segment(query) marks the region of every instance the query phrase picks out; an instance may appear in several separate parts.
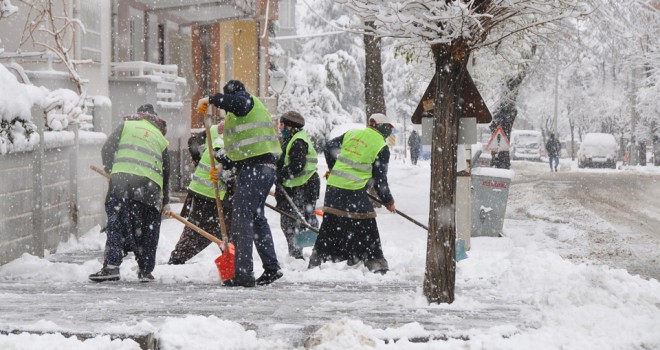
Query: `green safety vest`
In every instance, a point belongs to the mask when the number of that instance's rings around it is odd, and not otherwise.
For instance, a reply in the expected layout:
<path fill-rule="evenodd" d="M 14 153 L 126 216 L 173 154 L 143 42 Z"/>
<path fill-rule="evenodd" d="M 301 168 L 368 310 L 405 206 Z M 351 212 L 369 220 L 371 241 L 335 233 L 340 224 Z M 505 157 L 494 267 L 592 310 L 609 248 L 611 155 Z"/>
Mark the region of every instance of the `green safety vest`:
<path fill-rule="evenodd" d="M 344 135 L 341 151 L 327 181 L 328 185 L 344 189 L 355 190 L 363 188 L 372 176 L 372 166 L 382 148 L 387 145 L 382 135 L 372 128 L 367 128 L 362 130 L 350 130 Z"/>
<path fill-rule="evenodd" d="M 112 169 L 112 173 L 126 173 L 146 177 L 159 185 L 162 191 L 163 185 L 163 163 L 162 154 L 168 146 L 168 142 L 159 129 L 150 122 L 146 120 L 133 120 L 125 122 L 120 139 L 117 152 L 115 156 Z"/>
<path fill-rule="evenodd" d="M 225 149 L 230 160 L 234 161 L 238 161 L 265 154 L 272 153 L 277 156 L 282 153 L 277 135 L 273 126 L 273 122 L 266 108 L 263 103 L 253 96 L 254 105 L 251 111 L 245 117 L 238 117 L 232 113 L 227 113 L 224 133 Z"/>
<path fill-rule="evenodd" d="M 308 146 L 308 151 L 306 157 L 306 163 L 299 175 L 291 179 L 288 179 L 283 182 L 283 186 L 288 187 L 296 187 L 305 184 L 313 175 L 317 170 L 318 156 L 316 151 L 313 146 L 311 141 L 305 131 L 301 130 L 292 137 L 287 146 L 284 161 L 284 165 L 287 166 L 290 164 L 289 153 L 293 143 L 299 139 L 305 141 Z"/>
<path fill-rule="evenodd" d="M 210 158 L 212 154 L 207 147 L 206 147 L 196 168 L 188 187 L 191 191 L 210 198 L 215 198 L 215 190 L 209 174 L 211 167 Z M 222 148 L 224 145 L 222 138 L 219 134 L 217 125 L 212 125 L 210 131 L 213 148 Z M 219 199 L 224 199 L 227 190 L 226 185 L 222 180 L 218 180 Z"/>

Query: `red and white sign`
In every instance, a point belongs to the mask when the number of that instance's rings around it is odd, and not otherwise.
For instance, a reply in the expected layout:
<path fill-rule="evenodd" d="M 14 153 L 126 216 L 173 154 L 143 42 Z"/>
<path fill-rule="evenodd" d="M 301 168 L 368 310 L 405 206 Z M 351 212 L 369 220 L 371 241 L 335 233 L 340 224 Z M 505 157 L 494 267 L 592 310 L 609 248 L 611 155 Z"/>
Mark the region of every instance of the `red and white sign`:
<path fill-rule="evenodd" d="M 498 126 L 488 143 L 485 147 L 485 150 L 492 152 L 496 152 L 509 151 L 510 147 L 509 140 L 505 134 L 501 126 Z"/>

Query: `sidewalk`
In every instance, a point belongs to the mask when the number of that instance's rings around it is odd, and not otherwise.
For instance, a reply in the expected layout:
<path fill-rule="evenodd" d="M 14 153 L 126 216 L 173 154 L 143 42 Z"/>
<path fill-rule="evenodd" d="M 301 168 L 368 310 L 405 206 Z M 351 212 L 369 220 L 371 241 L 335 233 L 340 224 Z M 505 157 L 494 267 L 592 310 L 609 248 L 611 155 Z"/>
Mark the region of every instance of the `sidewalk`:
<path fill-rule="evenodd" d="M 470 333 L 500 325 L 508 325 L 524 329 L 523 306 L 509 303 L 489 294 L 488 289 L 456 289 L 456 299 L 471 300 L 468 310 L 450 305 L 427 305 L 421 291 L 421 283 L 401 282 L 376 284 L 351 281 L 339 284 L 333 282 L 291 283 L 284 278 L 269 286 L 252 288 L 226 288 L 218 284 L 182 283 L 139 283 L 135 281 L 96 283 L 86 281 L 78 283 L 46 283 L 24 281 L 4 281 L 0 285 L 2 323 L 0 333 L 23 331 L 39 333 L 58 332 L 86 338 L 100 334 L 108 334 L 114 337 L 135 339 L 145 349 L 157 349 L 157 335 L 140 331 L 139 322 L 146 321 L 157 327 L 162 323 L 165 317 L 183 317 L 187 315 L 215 316 L 219 318 L 234 321 L 255 332 L 259 338 L 283 341 L 292 348 L 302 346 L 306 338 L 324 324 L 345 318 L 358 319 L 375 328 L 399 327 L 404 324 L 418 322 L 433 335 L 414 340 L 421 342 L 442 338 L 468 339 Z M 80 264 L 102 257 L 101 251 L 89 253 L 55 254 L 48 257 L 48 261 Z M 118 334 L 113 331 L 113 327 L 135 323 L 135 334 Z M 41 320 L 52 322 L 50 326 L 34 325 Z"/>

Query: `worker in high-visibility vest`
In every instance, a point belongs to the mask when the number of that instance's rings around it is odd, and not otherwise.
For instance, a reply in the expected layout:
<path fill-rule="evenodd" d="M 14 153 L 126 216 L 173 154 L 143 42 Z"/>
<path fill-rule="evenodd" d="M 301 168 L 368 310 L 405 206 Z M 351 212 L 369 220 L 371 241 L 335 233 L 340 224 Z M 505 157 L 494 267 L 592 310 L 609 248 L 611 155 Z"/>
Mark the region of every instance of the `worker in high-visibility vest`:
<path fill-rule="evenodd" d="M 282 277 L 281 271 L 274 247 L 271 231 L 264 213 L 265 201 L 276 178 L 276 161 L 281 152 L 279 143 L 270 114 L 261 101 L 247 92 L 243 83 L 237 80 L 230 80 L 223 88 L 223 92 L 198 100 L 198 113 L 205 113 L 210 104 L 227 111 L 223 136 L 225 148 L 215 156 L 225 170 L 235 168 L 236 178 L 235 192 L 231 199 L 232 217 L 229 233 L 229 238 L 235 246 L 235 278 L 222 282 L 226 286 L 234 286 L 251 287 L 269 284 Z M 255 280 L 253 269 L 253 242 L 262 261 L 263 274 Z"/>
<path fill-rule="evenodd" d="M 318 221 L 315 214 L 316 201 L 319 197 L 320 187 L 320 178 L 317 172 L 318 155 L 311 140 L 304 129 L 305 119 L 301 114 L 295 111 L 289 111 L 280 116 L 280 141 L 283 152 L 277 163 L 277 186 L 275 194 L 278 208 L 295 216 L 297 211 L 304 216 L 305 221 L 313 227 L 318 227 Z M 280 221 L 282 230 L 287 240 L 289 255 L 297 259 L 304 259 L 302 249 L 294 244 L 294 237 L 303 229 L 300 222 L 282 214 Z M 286 195 L 294 202 L 295 210 L 291 205 Z"/>
<path fill-rule="evenodd" d="M 105 205 L 108 221 L 106 242 L 103 267 L 100 271 L 88 277 L 94 282 L 115 281 L 120 279 L 119 267 L 125 255 L 130 251 L 134 252 L 138 266 L 138 279 L 142 282 L 152 281 L 161 222 L 161 211 L 168 212 L 170 167 L 169 163 L 168 142 L 165 138 L 167 130 L 166 122 L 158 117 L 151 103 L 138 107 L 138 113 L 124 118 L 124 122 L 118 126 L 108 138 L 102 149 L 102 158 L 104 169 L 111 176 Z"/>
<path fill-rule="evenodd" d="M 187 218 L 189 222 L 203 229 L 216 237 L 221 238 L 221 232 L 217 206 L 215 199 L 215 192 L 213 183 L 210 177 L 210 158 L 225 145 L 221 136 L 224 129 L 224 120 L 217 124 L 210 127 L 213 150 L 209 151 L 206 145 L 206 135 L 204 131 L 190 137 L 189 148 L 193 162 L 197 163 L 188 188 L 188 192 L 183 209 L 180 215 Z M 184 264 L 208 246 L 212 241 L 196 232 L 188 226 L 184 226 L 181 236 L 170 256 L 168 263 L 174 265 Z M 233 191 L 233 183 L 231 179 L 231 171 L 224 171 L 224 175 L 218 182 L 219 194 L 222 205 L 224 222 L 229 227 L 231 220 L 231 208 L 229 200 Z"/>
<path fill-rule="evenodd" d="M 389 270 L 388 263 L 383 254 L 381 242 L 376 220 L 376 213 L 367 192 L 372 186 L 389 212 L 396 212 L 394 201 L 387 180 L 387 174 L 390 152 L 385 140 L 392 132 L 393 124 L 385 114 L 377 113 L 370 116 L 368 128 L 361 130 L 351 130 L 340 136 L 327 142 L 324 152 L 329 171 L 324 201 L 324 214 L 319 234 L 310 257 L 309 268 L 314 268 L 326 261 L 347 261 L 348 266 L 362 262 L 371 272 L 384 274 Z"/>

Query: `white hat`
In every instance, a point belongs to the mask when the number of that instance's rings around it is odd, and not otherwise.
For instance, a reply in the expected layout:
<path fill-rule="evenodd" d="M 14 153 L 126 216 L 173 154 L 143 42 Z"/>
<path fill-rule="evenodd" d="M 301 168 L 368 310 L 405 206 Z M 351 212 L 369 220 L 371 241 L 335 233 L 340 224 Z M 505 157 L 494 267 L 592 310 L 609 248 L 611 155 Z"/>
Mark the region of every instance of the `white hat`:
<path fill-rule="evenodd" d="M 384 114 L 380 113 L 375 113 L 370 116 L 370 123 L 372 119 L 376 124 L 389 124 L 393 127 L 394 127 L 394 123 Z"/>

